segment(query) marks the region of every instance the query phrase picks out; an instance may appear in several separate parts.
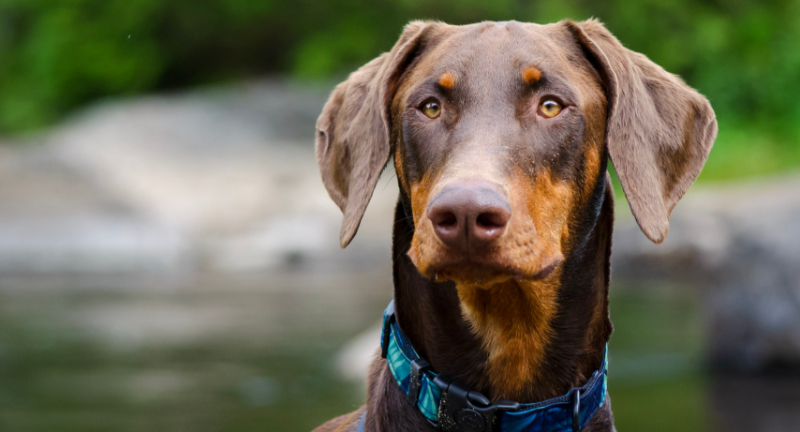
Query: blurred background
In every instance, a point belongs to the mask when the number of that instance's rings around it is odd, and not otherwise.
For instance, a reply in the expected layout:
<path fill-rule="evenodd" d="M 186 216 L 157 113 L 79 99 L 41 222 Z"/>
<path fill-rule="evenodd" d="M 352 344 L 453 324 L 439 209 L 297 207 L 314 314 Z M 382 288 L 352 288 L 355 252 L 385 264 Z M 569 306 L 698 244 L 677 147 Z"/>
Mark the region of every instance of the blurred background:
<path fill-rule="evenodd" d="M 313 151 L 314 122 L 332 87 L 359 66 L 392 47 L 404 24 L 411 19 L 439 19 L 454 24 L 511 19 L 541 23 L 597 17 L 627 46 L 646 55 L 708 96 L 717 114 L 721 131 L 704 172 L 673 214 L 671 232 L 665 244 L 655 247 L 639 232 L 618 189 L 610 311 L 616 328 L 610 347 L 610 389 L 619 431 L 800 431 L 800 94 L 800 1 L 634 0 L 593 1 L 361 0 L 172 0 L 0 0 L 0 431 L 306 431 L 362 404 L 364 370 L 377 344 L 377 321 L 391 296 L 390 227 L 397 192 L 394 174 L 384 173 L 358 235 L 346 251 L 338 248 L 340 214 L 320 182 Z"/>

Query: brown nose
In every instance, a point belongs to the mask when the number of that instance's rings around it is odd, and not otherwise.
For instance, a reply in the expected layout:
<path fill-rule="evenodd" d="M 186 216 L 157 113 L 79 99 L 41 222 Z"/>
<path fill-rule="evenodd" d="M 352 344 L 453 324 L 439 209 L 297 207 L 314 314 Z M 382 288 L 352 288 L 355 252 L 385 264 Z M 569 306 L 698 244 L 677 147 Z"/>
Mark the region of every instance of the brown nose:
<path fill-rule="evenodd" d="M 432 222 L 436 234 L 446 245 L 465 251 L 478 249 L 491 243 L 501 236 L 511 216 L 510 206 L 505 196 L 492 183 L 472 181 L 450 184 L 433 198 L 428 207 L 428 216 Z"/>

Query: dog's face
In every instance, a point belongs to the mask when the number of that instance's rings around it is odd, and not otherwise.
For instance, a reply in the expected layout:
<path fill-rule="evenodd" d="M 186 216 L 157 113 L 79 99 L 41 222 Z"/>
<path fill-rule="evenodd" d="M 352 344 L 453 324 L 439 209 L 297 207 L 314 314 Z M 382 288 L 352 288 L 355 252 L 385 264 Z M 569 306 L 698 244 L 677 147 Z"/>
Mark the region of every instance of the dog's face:
<path fill-rule="evenodd" d="M 410 202 L 415 231 L 408 255 L 423 275 L 437 280 L 450 279 L 465 285 L 492 286 L 508 278 L 539 279 L 547 277 L 559 266 L 570 243 L 571 220 L 585 207 L 600 178 L 605 159 L 606 100 L 599 75 L 567 31 L 512 22 L 500 24 L 489 23 L 447 29 L 437 44 L 419 58 L 402 79 L 392 101 L 391 112 L 395 167 L 402 188 Z"/>
<path fill-rule="evenodd" d="M 667 233 L 669 212 L 700 172 L 717 132 L 713 112 L 704 98 L 646 58 L 627 50 L 597 22 L 565 22 L 543 26 L 513 22 L 452 26 L 440 23 L 411 23 L 393 50 L 361 68 L 335 90 L 318 121 L 317 154 L 326 188 L 345 214 L 341 240 L 343 247 L 352 239 L 382 168 L 392 155 L 404 199 L 415 228 L 408 255 L 423 275 L 436 280 L 451 279 L 462 285 L 491 286 L 509 279 L 540 280 L 555 273 L 574 244 L 576 224 L 597 216 L 598 185 L 603 186 L 607 157 L 612 157 L 637 221 L 650 239 L 660 243 Z"/>

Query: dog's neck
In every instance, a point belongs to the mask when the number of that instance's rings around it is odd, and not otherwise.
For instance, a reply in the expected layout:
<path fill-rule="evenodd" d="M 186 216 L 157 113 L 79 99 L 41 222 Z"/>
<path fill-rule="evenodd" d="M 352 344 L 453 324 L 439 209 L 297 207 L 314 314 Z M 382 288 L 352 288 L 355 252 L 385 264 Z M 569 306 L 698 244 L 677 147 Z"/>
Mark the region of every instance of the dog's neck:
<path fill-rule="evenodd" d="M 395 300 L 398 322 L 420 355 L 429 361 L 435 371 L 445 373 L 493 399 L 511 399 L 522 403 L 535 402 L 565 394 L 572 387 L 583 385 L 594 370 L 600 366 L 612 328 L 608 312 L 609 259 L 613 224 L 613 195 L 608 178 L 604 175 L 587 207 L 585 219 L 575 222 L 575 246 L 567 253 L 559 271 L 545 282 L 508 282 L 490 289 L 457 287 L 452 281 L 437 283 L 423 277 L 406 255 L 414 232 L 412 218 L 408 217 L 401 198 L 395 213 L 393 243 Z"/>

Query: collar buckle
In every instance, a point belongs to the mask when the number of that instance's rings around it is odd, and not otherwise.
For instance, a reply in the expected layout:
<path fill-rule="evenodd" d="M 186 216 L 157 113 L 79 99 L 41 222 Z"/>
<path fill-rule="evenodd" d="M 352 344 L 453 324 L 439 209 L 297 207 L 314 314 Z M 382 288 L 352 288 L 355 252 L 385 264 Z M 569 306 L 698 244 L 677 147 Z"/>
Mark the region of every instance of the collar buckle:
<path fill-rule="evenodd" d="M 409 402 L 415 407 L 417 403 L 422 382 L 422 373 L 426 370 L 430 368 L 430 364 L 422 358 L 418 358 L 410 363 L 409 386 L 407 396 Z"/>
<path fill-rule="evenodd" d="M 520 409 L 520 403 L 504 400 L 499 400 L 493 403 L 485 395 L 473 390 L 469 390 L 462 384 L 442 374 L 438 374 L 434 379 L 434 383 L 441 388 L 442 394 L 440 403 L 438 424 L 443 432 L 494 432 L 499 431 L 499 418 L 497 411 L 513 411 Z"/>

